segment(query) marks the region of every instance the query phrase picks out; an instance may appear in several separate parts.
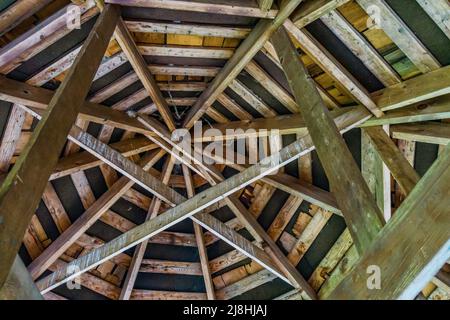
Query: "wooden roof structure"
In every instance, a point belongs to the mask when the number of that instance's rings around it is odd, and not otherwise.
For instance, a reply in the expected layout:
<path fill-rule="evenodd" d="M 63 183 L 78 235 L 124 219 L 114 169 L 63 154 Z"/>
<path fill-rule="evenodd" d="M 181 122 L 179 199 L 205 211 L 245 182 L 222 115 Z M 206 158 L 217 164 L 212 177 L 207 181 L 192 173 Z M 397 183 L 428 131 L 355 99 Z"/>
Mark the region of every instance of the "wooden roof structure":
<path fill-rule="evenodd" d="M 0 168 L 2 179 L 0 194 L 0 298 L 5 299 L 211 299 L 450 299 L 450 6 L 448 0 L 190 0 L 8 0 L 0 5 Z M 211 154 L 214 165 L 195 159 L 196 146 L 215 141 L 246 142 L 247 151 L 259 147 L 256 164 L 243 154 L 244 162 L 227 162 L 219 152 Z M 205 129 L 216 129 L 213 138 L 203 135 L 182 151 L 171 136 L 180 129 L 191 130 L 199 120 Z M 245 131 L 230 134 L 229 128 Z"/>

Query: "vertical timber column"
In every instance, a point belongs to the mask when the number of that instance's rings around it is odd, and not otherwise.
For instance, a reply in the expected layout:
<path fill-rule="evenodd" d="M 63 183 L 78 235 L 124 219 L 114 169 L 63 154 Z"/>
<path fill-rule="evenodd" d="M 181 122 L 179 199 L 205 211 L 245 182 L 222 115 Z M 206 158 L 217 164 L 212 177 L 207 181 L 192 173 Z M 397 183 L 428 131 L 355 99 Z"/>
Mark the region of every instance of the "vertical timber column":
<path fill-rule="evenodd" d="M 93 79 L 111 38 L 119 17 L 118 9 L 108 5 L 97 21 L 72 66 L 69 72 L 51 100 L 46 113 L 39 123 L 26 147 L 0 188 L 0 288 L 4 283 L 18 251 L 26 229 L 37 207 L 50 175 L 57 162 L 66 141 L 69 132 L 77 117 L 80 108 L 84 102 Z"/>
<path fill-rule="evenodd" d="M 357 165 L 329 113 L 315 86 L 314 80 L 309 75 L 287 33 L 284 28 L 280 28 L 274 35 L 272 40 L 301 113 L 305 121 L 323 167 L 330 182 L 331 189 L 335 196 L 359 252 L 363 252 L 371 243 L 383 226 L 383 217 Z"/>

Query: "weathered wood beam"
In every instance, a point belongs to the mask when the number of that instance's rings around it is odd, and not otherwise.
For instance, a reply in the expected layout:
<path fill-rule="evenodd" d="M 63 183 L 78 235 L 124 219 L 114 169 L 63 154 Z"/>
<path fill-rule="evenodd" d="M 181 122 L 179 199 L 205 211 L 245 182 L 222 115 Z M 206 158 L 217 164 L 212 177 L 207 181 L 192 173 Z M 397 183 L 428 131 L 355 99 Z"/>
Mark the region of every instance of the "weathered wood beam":
<path fill-rule="evenodd" d="M 120 17 L 115 32 L 115 38 L 124 52 L 147 92 L 155 104 L 165 123 L 169 129 L 171 131 L 175 130 L 176 126 L 171 112 L 164 97 L 156 83 L 156 81 L 147 66 L 147 64 L 138 49 L 131 35 L 123 21 Z"/>
<path fill-rule="evenodd" d="M 386 125 L 392 125 L 406 123 L 428 121 L 446 119 L 450 119 L 450 95 L 440 97 L 426 101 L 417 103 L 409 107 L 405 107 L 400 109 L 386 112 L 385 115 L 379 118 L 371 118 L 360 126 L 364 127 Z"/>
<path fill-rule="evenodd" d="M 303 0 L 292 0 L 294 1 L 284 2 L 277 15 L 273 21 L 263 20 L 259 21 L 249 35 L 236 50 L 234 55 L 229 59 L 227 63 L 202 94 L 199 98 L 198 102 L 193 106 L 187 115 L 182 127 L 189 128 L 193 127 L 194 122 L 201 118 L 206 110 L 231 83 L 264 45 L 265 43 Z"/>
<path fill-rule="evenodd" d="M 26 229 L 37 205 L 53 168 L 56 164 L 69 132 L 87 95 L 91 83 L 103 55 L 107 47 L 118 18 L 119 14 L 115 8 L 108 6 L 96 23 L 68 75 L 51 100 L 47 112 L 34 131 L 32 139 L 1 186 L 0 197 L 0 250 L 2 257 L 0 261 L 0 286 L 3 284 L 15 257 Z M 35 170 L 37 165 L 41 170 Z M 16 201 L 19 199 L 27 199 L 22 201 Z M 44 159 L 41 154 L 47 155 Z"/>
<path fill-rule="evenodd" d="M 86 151 L 81 151 L 83 152 L 76 153 L 60 159 L 54 169 L 49 179 L 52 180 L 60 178 L 77 172 L 82 171 L 101 165 L 102 161 L 97 158 Z M 152 150 L 157 148 L 157 146 L 144 137 L 135 138 L 124 140 L 111 144 L 110 147 L 121 153 L 124 157 L 128 157 Z"/>
<path fill-rule="evenodd" d="M 341 63 L 330 54 L 307 30 L 298 28 L 293 22 L 288 19 L 285 21 L 284 26 L 288 31 L 298 42 L 303 50 L 307 53 L 309 57 L 327 73 L 345 88 L 347 92 L 370 111 L 377 117 L 381 117 L 383 113 L 373 100 L 368 91 L 355 79 L 353 75 L 344 68 Z"/>
<path fill-rule="evenodd" d="M 147 241 L 138 244 L 135 249 L 132 260 L 128 269 L 127 274 L 123 283 L 120 296 L 120 300 L 129 300 L 143 259 L 147 248 Z M 165 160 L 164 168 L 163 166 L 161 182 L 167 185 L 169 181 L 175 163 L 175 159 L 170 156 Z M 159 214 L 161 207 L 161 199 L 154 198 L 151 203 L 146 216 L 146 221 L 151 220 Z"/>
<path fill-rule="evenodd" d="M 263 10 L 267 11 L 271 9 L 273 4 L 273 0 L 258 0 L 258 4 L 261 10 Z"/>
<path fill-rule="evenodd" d="M 321 17 L 321 19 L 330 30 L 352 51 L 355 56 L 359 58 L 372 73 L 387 87 L 401 82 L 401 79 L 394 69 L 383 58 L 364 36 L 363 36 L 336 10 L 334 10 Z"/>
<path fill-rule="evenodd" d="M 279 56 L 289 83 L 300 109 L 325 171 L 330 182 L 331 188 L 357 246 L 362 253 L 368 247 L 383 225 L 382 215 L 367 186 L 356 163 L 338 130 L 307 71 L 285 29 L 281 28 L 275 34 L 272 40 Z"/>
<path fill-rule="evenodd" d="M 405 54 L 421 72 L 426 73 L 440 68 L 440 64 L 436 59 L 417 37 L 386 2 L 385 0 L 356 0 L 359 5 L 367 12 L 371 14 L 372 7 L 376 6 L 378 11 L 377 16 L 380 25 L 379 26 Z"/>
<path fill-rule="evenodd" d="M 450 257 L 450 199 L 449 194 L 450 168 L 450 146 L 447 146 L 432 166 L 397 210 L 390 222 L 384 227 L 373 243 L 361 257 L 351 272 L 331 294 L 329 299 L 414 299 L 420 291 L 432 278 Z M 367 267 L 371 265 L 379 266 L 381 273 L 381 290 L 370 290 L 367 285 Z"/>
<path fill-rule="evenodd" d="M 51 90 L 41 88 L 37 88 L 21 82 L 12 80 L 0 75 L 0 99 L 6 101 L 28 107 L 25 109 L 36 117 L 40 118 L 44 115 L 54 94 Z M 140 133 L 145 134 L 152 134 L 142 126 L 139 122 L 123 113 L 112 109 L 92 102 L 83 102 L 79 109 L 79 115 L 83 120 L 90 121 Z"/>
<path fill-rule="evenodd" d="M 450 18 L 449 16 L 450 6 L 447 0 L 417 0 L 416 1 L 423 9 L 433 20 L 439 27 L 450 40 Z"/>
<path fill-rule="evenodd" d="M 19 106 L 14 103 L 11 107 L 11 109 L 5 129 L 3 135 L 1 139 L 0 150 L 0 171 L 3 173 L 7 173 L 11 163 L 15 151 L 20 138 L 21 134 L 22 127 L 25 119 L 25 111 Z"/>
<path fill-rule="evenodd" d="M 306 1 L 297 8 L 292 15 L 291 19 L 295 24 L 298 28 L 302 28 L 326 14 L 345 4 L 351 0 L 316 0 L 314 1 Z"/>
<path fill-rule="evenodd" d="M 0 287 L 0 300 L 42 300 L 43 298 L 26 268 L 24 264 L 18 255 L 17 255 L 5 283 L 1 289 Z"/>
<path fill-rule="evenodd" d="M 228 15 L 247 16 L 251 17 L 271 19 L 275 18 L 277 14 L 277 10 L 263 10 L 247 1 L 242 1 L 242 5 L 238 5 L 235 3 L 231 4 L 207 2 L 201 1 L 190 1 L 168 0 L 163 1 L 155 0 L 106 0 L 106 3 L 119 4 L 117 5 L 161 9 L 190 11 L 197 12 L 212 13 Z"/>
<path fill-rule="evenodd" d="M 410 79 L 401 83 L 376 92 L 372 94 L 373 99 L 382 111 L 386 111 L 404 107 L 405 106 L 414 104 L 414 103 L 430 99 L 450 93 L 450 66 L 446 66 L 427 74 Z"/>
<path fill-rule="evenodd" d="M 34 14 L 51 2 L 50 0 L 19 0 L 16 1 L 2 12 L 1 11 L 0 18 L 0 36 L 4 35 L 4 34 L 12 29 L 18 25 L 26 19 Z"/>
<path fill-rule="evenodd" d="M 5 75 L 9 73 L 20 65 L 40 52 L 66 35 L 72 30 L 67 27 L 67 20 L 71 13 L 68 6 L 66 6 L 40 23 L 1 48 L 0 53 L 0 73 Z M 96 9 L 94 0 L 90 0 L 83 4 L 79 5 L 81 16 L 80 22 L 82 24 L 98 14 L 98 10 Z M 27 2 L 31 4 L 33 2 Z"/>
<path fill-rule="evenodd" d="M 130 32 L 143 33 L 159 33 L 168 34 L 191 35 L 210 37 L 220 37 L 238 39 L 244 39 L 250 33 L 251 29 L 242 27 L 225 27 L 213 25 L 194 24 L 161 22 L 145 21 L 132 21 L 126 20 L 125 23 Z"/>
<path fill-rule="evenodd" d="M 388 167 L 394 178 L 405 193 L 406 194 L 410 193 L 420 179 L 420 177 L 403 155 L 385 131 L 380 127 L 371 127 L 363 129 L 366 134 L 367 133 L 374 147 L 383 161 Z"/>
<path fill-rule="evenodd" d="M 450 124 L 446 123 L 439 123 L 432 122 L 428 123 L 412 124 L 396 125 L 391 127 L 392 138 L 419 142 L 446 145 L 450 144 Z"/>

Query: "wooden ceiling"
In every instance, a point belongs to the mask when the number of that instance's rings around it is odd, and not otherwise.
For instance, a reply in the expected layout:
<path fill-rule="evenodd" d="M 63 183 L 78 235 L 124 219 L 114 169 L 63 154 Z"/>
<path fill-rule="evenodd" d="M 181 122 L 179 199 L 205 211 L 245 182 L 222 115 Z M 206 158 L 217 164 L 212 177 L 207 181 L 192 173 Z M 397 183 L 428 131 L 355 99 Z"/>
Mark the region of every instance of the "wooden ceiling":
<path fill-rule="evenodd" d="M 109 0 L 103 1 L 33 0 L 11 0 L 0 7 L 0 123 L 3 131 L 0 148 L 0 169 L 5 182 L 1 189 L 0 216 L 15 226 L 2 229 L 1 246 L 14 237 L 21 242 L 19 254 L 45 299 L 285 299 L 368 298 L 389 299 L 403 297 L 434 300 L 450 299 L 449 252 L 430 249 L 450 238 L 449 183 L 438 179 L 448 176 L 450 129 L 450 6 L 447 0 L 357 0 L 253 1 Z M 170 133 L 176 128 L 191 128 L 196 120 L 222 133 L 214 138 L 227 141 L 238 137 L 225 132 L 228 128 L 278 129 L 280 136 L 253 136 L 243 133 L 239 138 L 264 147 L 260 159 L 282 153 L 285 165 L 274 174 L 256 174 L 248 164 L 187 165 L 176 162 L 171 150 Z M 366 294 L 365 268 L 375 260 L 391 280 L 405 276 L 373 296 Z M 34 152 L 39 159 L 38 146 L 54 154 L 29 166 L 44 177 L 19 194 L 13 192 Z M 302 108 L 317 95 L 327 108 L 327 121 L 319 122 L 322 112 L 306 117 Z M 79 267 L 80 290 L 67 289 L 66 265 Z M 70 29 L 66 23 L 75 3 L 81 13 L 81 29 Z M 17 251 L 11 250 L 10 264 L 0 264 L 1 280 L 14 287 L 7 276 Z M 295 86 L 304 64 L 311 78 L 310 87 Z M 428 218 L 416 215 L 421 201 L 439 215 Z M 412 248 L 390 252 L 407 245 L 414 232 L 423 235 Z M 5 209 L 30 212 L 30 219 L 17 219 Z M 434 262 L 433 274 L 423 275 L 415 265 L 424 267 Z M 205 210 L 189 216 L 201 201 L 209 197 Z M 344 134 L 346 145 L 336 140 L 338 130 Z M 283 154 L 297 140 L 296 153 Z M 51 120 L 61 129 L 45 131 Z M 370 200 L 364 199 L 365 189 L 374 193 Z M 428 198 L 441 205 L 436 208 L 428 204 Z M 164 213 L 173 213 L 170 220 L 164 221 Z M 423 259 L 412 254 L 424 250 Z M 290 52 L 287 43 L 292 43 L 296 50 Z M 368 203 L 379 205 L 372 212 Z M 237 182 L 243 176 L 252 182 Z M 284 29 L 290 38 L 282 38 Z"/>

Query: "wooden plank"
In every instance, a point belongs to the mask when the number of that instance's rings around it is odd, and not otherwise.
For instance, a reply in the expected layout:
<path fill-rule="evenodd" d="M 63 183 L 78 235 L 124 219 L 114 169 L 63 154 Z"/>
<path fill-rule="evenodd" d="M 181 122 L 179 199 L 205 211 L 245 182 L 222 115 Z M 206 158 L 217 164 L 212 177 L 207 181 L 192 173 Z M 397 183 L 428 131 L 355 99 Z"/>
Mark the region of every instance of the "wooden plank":
<path fill-rule="evenodd" d="M 19 106 L 14 103 L 11 107 L 10 114 L 1 140 L 0 151 L 0 171 L 3 173 L 7 173 L 14 155 L 15 150 L 20 138 L 22 128 L 24 123 L 25 117 L 25 111 Z"/>
<path fill-rule="evenodd" d="M 97 158 L 86 151 L 81 151 L 83 152 L 76 153 L 60 159 L 54 169 L 49 179 L 52 180 L 60 178 L 77 172 L 82 171 L 101 165 L 102 161 Z M 157 146 L 144 137 L 129 139 L 111 144 L 110 147 L 121 153 L 125 158 L 158 148 Z"/>
<path fill-rule="evenodd" d="M 309 75 L 287 33 L 285 29 L 279 29 L 272 39 L 281 61 L 290 86 L 293 92 L 316 148 L 320 159 L 331 185 L 334 194 L 356 244 L 362 253 L 370 244 L 383 225 L 382 215 L 369 190 L 354 159 L 339 132 L 326 107 L 316 89 L 314 84 Z M 347 196 L 352 193 L 352 197 Z"/>
<path fill-rule="evenodd" d="M 450 143 L 450 124 L 445 123 L 441 123 L 429 122 L 431 123 L 412 124 L 396 125 L 391 127 L 392 136 L 393 138 L 418 142 L 446 145 Z"/>
<path fill-rule="evenodd" d="M 0 286 L 4 282 L 18 250 L 27 226 L 55 164 L 63 147 L 70 129 L 87 94 L 96 70 L 107 47 L 118 17 L 118 13 L 113 7 L 108 7 L 98 20 L 95 26 L 85 42 L 81 52 L 66 78 L 50 102 L 47 113 L 37 126 L 30 142 L 3 183 L 0 192 L 1 196 L 0 205 L 0 218 L 3 222 L 0 226 L 0 250 L 2 254 L 0 273 Z M 21 219 L 17 219 L 17 212 L 20 212 Z M 17 201 L 17 199 L 26 199 L 26 201 Z M 37 165 L 41 170 L 35 171 Z M 47 154 L 44 159 L 41 154 Z"/>
<path fill-rule="evenodd" d="M 70 12 L 66 6 L 23 34 L 16 38 L 0 49 L 0 73 L 5 74 L 9 73 L 24 62 L 28 60 L 72 31 L 67 26 L 67 20 Z M 95 6 L 95 2 L 92 0 L 78 6 L 81 14 L 80 22 L 81 25 L 99 13 Z"/>
<path fill-rule="evenodd" d="M 424 102 L 417 103 L 409 107 L 405 107 L 400 109 L 386 112 L 385 115 L 379 118 L 374 118 L 370 119 L 360 126 L 363 127 L 406 123 L 437 120 L 446 119 L 450 118 L 450 95 L 447 95 Z"/>
<path fill-rule="evenodd" d="M 120 300 L 129 300 L 143 259 L 147 248 L 147 241 L 141 242 L 143 243 L 138 244 L 134 251 L 132 260 L 129 267 L 122 287 L 120 296 Z M 166 185 L 168 184 L 174 165 L 175 159 L 170 156 L 165 160 L 164 168 L 163 166 L 161 181 Z M 154 198 L 148 210 L 146 217 L 146 221 L 150 220 L 158 215 L 161 207 L 161 199 Z"/>
<path fill-rule="evenodd" d="M 352 51 L 355 56 L 359 58 L 372 73 L 387 87 L 401 82 L 401 79 L 394 69 L 389 65 L 370 43 L 370 42 L 359 33 L 337 10 L 333 10 L 320 18 L 330 30 Z"/>
<path fill-rule="evenodd" d="M 310 23 L 318 19 L 329 12 L 349 2 L 351 0 L 317 0 L 315 1 L 306 1 L 298 7 L 292 15 L 291 19 L 295 24 L 299 28 L 303 28 Z"/>
<path fill-rule="evenodd" d="M 444 0 L 435 0 L 431 1 L 427 0 L 416 0 L 417 2 L 423 9 L 433 20 L 450 40 L 450 19 L 449 15 L 450 7 L 448 1 Z"/>
<path fill-rule="evenodd" d="M 373 99 L 382 111 L 386 111 L 404 107 L 415 103 L 440 96 L 445 95 L 450 93 L 450 66 L 446 66 L 427 74 L 410 79 L 401 83 L 379 91 L 372 94 Z"/>
<path fill-rule="evenodd" d="M 43 300 L 43 298 L 33 281 L 20 257 L 16 256 L 12 267 L 4 285 L 0 290 L 0 300 Z"/>
<path fill-rule="evenodd" d="M 348 276 L 344 280 L 332 293 L 328 298 L 332 299 L 414 299 L 420 291 L 432 278 L 449 258 L 450 218 L 450 210 L 448 193 L 450 177 L 450 146 L 447 146 L 432 166 L 397 210 L 390 222 L 384 227 L 371 247 L 364 253 Z M 366 270 L 369 265 L 376 265 L 382 270 L 381 279 L 381 290 L 370 290 L 366 284 L 367 275 Z"/>
<path fill-rule="evenodd" d="M 290 112 L 296 113 L 299 111 L 298 107 L 295 101 L 291 95 L 277 82 L 260 66 L 253 60 L 245 66 L 245 70 L 255 79 L 263 86 L 270 89 L 270 93 L 287 108 Z"/>
<path fill-rule="evenodd" d="M 356 0 L 359 5 L 367 12 L 370 14 L 372 7 L 376 6 L 378 10 L 379 26 L 406 55 L 423 74 L 440 68 L 440 64 L 436 59 L 417 37 L 386 2 L 385 0 Z"/>
<path fill-rule="evenodd" d="M 125 21 L 125 23 L 130 32 L 153 33 L 173 34 L 184 35 L 194 35 L 206 37 L 218 37 L 238 39 L 245 39 L 251 30 L 250 28 L 238 27 L 225 27 L 213 25 L 178 23 L 159 22 L 147 21 Z"/>
<path fill-rule="evenodd" d="M 124 23 L 121 17 L 116 25 L 115 38 L 126 55 L 129 61 L 139 78 L 147 92 L 158 109 L 165 123 L 172 132 L 176 127 L 173 118 L 166 101 L 157 85 L 155 80 L 147 65 Z"/>
<path fill-rule="evenodd" d="M 207 46 L 199 47 L 194 46 L 158 45 L 141 45 L 138 47 L 141 54 L 145 56 L 153 56 L 176 57 L 198 58 L 213 59 L 221 59 L 225 60 L 230 58 L 233 54 L 235 50 L 228 48 L 206 47 Z"/>
<path fill-rule="evenodd" d="M 17 0 L 0 14 L 0 36 L 4 35 L 7 32 L 14 28 L 26 19 L 34 14 L 47 5 L 52 1 L 49 0 Z"/>
<path fill-rule="evenodd" d="M 275 19 L 271 21 L 266 20 L 262 20 L 257 24 L 249 35 L 236 50 L 234 55 L 229 59 L 227 63 L 202 94 L 199 98 L 198 102 L 193 106 L 187 115 L 183 125 L 186 128 L 191 128 L 195 122 L 203 115 L 206 110 L 231 83 L 262 47 L 275 31 L 293 11 L 302 0 L 295 0 L 284 3 Z"/>
<path fill-rule="evenodd" d="M 381 117 L 383 113 L 373 100 L 369 93 L 330 53 L 307 31 L 303 29 L 299 29 L 292 21 L 286 20 L 284 26 L 293 37 L 297 40 L 301 47 L 315 63 L 319 66 L 346 89 L 348 93 L 363 105 L 377 117 Z"/>
<path fill-rule="evenodd" d="M 233 15 L 255 17 L 260 18 L 273 19 L 277 14 L 277 10 L 261 10 L 258 6 L 253 6 L 247 1 L 236 2 L 228 4 L 215 3 L 200 1 L 190 1 L 168 0 L 161 1 L 155 0 L 108 0 L 105 2 L 126 6 L 153 8 L 175 10 L 191 11 L 195 12 L 212 13 L 228 15 Z"/>
<path fill-rule="evenodd" d="M 273 4 L 273 0 L 258 0 L 258 3 L 261 10 L 266 10 L 266 11 L 271 9 Z"/>
<path fill-rule="evenodd" d="M 229 87 L 257 111 L 264 117 L 274 117 L 278 114 L 271 108 L 260 98 L 256 95 L 242 83 L 238 80 L 233 80 Z"/>
<path fill-rule="evenodd" d="M 389 169 L 395 179 L 405 193 L 408 194 L 412 191 L 415 186 L 420 179 L 419 175 L 415 171 L 414 169 L 405 158 L 395 144 L 381 127 L 371 127 L 363 129 L 368 135 L 374 147 L 382 159 Z"/>

